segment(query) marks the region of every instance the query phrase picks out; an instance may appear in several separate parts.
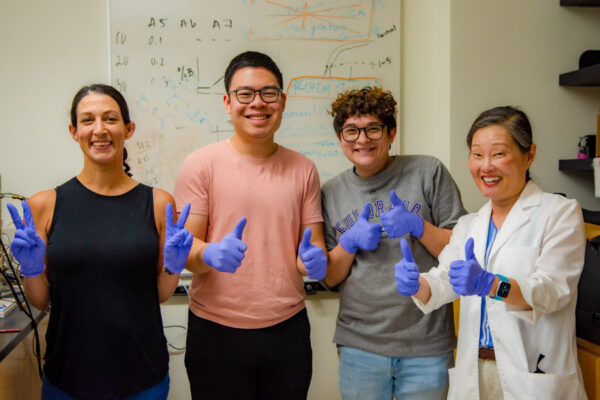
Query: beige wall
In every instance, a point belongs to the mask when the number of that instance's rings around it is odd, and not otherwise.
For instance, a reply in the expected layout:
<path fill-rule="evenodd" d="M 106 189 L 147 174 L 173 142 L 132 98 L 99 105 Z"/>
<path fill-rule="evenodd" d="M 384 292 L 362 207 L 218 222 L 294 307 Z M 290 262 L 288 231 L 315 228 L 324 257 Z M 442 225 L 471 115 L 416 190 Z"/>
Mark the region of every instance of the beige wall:
<path fill-rule="evenodd" d="M 406 154 L 426 154 L 436 156 L 449 168 L 451 164 L 450 141 L 450 0 L 404 0 L 402 11 L 402 71 L 399 122 L 401 133 L 401 153 Z"/>
<path fill-rule="evenodd" d="M 106 0 L 63 0 L 57 1 L 29 0 L 25 1 L 3 1 L 0 10 L 0 74 L 2 82 L 0 93 L 0 119 L 2 126 L 0 133 L 0 171 L 3 191 L 7 191 L 30 195 L 40 190 L 53 187 L 71 177 L 81 169 L 82 163 L 81 153 L 70 136 L 67 128 L 70 103 L 75 92 L 84 84 L 108 80 Z"/>
<path fill-rule="evenodd" d="M 597 112 L 600 108 L 600 87 L 580 88 L 562 87 L 558 85 L 559 74 L 577 69 L 579 55 L 586 49 L 600 49 L 600 8 L 559 7 L 559 1 L 541 0 L 452 0 L 451 13 L 451 77 L 450 81 L 451 149 L 451 171 L 461 190 L 467 209 L 475 211 L 484 201 L 473 183 L 466 167 L 467 152 L 465 142 L 466 133 L 478 113 L 493 106 L 510 104 L 521 107 L 530 117 L 538 150 L 532 169 L 533 179 L 547 192 L 564 192 L 568 197 L 575 198 L 586 208 L 600 210 L 600 199 L 593 198 L 593 174 L 568 174 L 558 171 L 558 159 L 576 158 L 578 137 L 595 132 Z"/>
<path fill-rule="evenodd" d="M 402 16 L 402 93 L 400 112 L 403 154 L 434 154 L 448 166 L 460 187 L 467 208 L 474 212 L 483 202 L 467 171 L 464 138 L 473 119 L 483 109 L 502 104 L 520 105 L 531 117 L 539 151 L 532 173 L 544 190 L 564 192 L 580 201 L 584 207 L 600 210 L 600 200 L 594 198 L 591 176 L 572 176 L 557 171 L 558 158 L 574 158 L 578 136 L 594 131 L 596 110 L 600 108 L 600 88 L 566 88 L 558 86 L 558 74 L 576 69 L 578 56 L 583 50 L 600 47 L 600 9 L 559 7 L 557 0 L 404 0 Z M 4 2 L 0 14 L 0 73 L 4 81 L 0 95 L 0 116 L 3 126 L 0 136 L 0 173 L 2 177 L 2 190 L 30 195 L 42 189 L 55 186 L 78 172 L 81 166 L 81 154 L 67 132 L 69 104 L 75 91 L 83 84 L 108 80 L 106 0 L 31 0 L 19 2 Z M 336 297 L 320 295 L 307 301 L 312 324 L 315 365 L 311 399 L 334 400 L 340 398 L 337 389 L 337 357 L 331 340 L 337 308 Z M 186 378 L 181 354 L 171 358 L 172 399 L 186 399 Z M 170 304 L 163 307 L 165 323 L 186 323 L 186 305 Z M 0 363 L 0 378 L 5 367 L 7 363 Z M 0 387 L 14 383 L 2 381 Z"/>

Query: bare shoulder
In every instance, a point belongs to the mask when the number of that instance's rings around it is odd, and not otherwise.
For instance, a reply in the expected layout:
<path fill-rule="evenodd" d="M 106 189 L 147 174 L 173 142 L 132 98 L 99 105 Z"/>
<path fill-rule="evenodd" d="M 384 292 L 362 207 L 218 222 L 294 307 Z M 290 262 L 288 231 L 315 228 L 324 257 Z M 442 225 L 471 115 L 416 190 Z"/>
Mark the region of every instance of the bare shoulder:
<path fill-rule="evenodd" d="M 167 203 L 170 203 L 175 204 L 174 199 L 170 193 L 164 190 L 157 188 L 153 188 L 153 197 L 155 210 L 158 207 L 164 211 L 164 209 Z"/>
<path fill-rule="evenodd" d="M 33 212 L 37 211 L 42 212 L 49 209 L 53 211 L 56 200 L 56 189 L 49 189 L 37 193 L 33 195 L 28 199 L 28 203 L 32 209 Z"/>

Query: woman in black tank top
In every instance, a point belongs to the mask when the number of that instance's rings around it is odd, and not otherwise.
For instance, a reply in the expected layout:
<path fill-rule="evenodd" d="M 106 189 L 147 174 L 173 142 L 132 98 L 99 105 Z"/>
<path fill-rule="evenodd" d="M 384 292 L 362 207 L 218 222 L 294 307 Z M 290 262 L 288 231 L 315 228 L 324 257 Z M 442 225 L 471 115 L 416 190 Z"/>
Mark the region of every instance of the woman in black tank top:
<path fill-rule="evenodd" d="M 40 310 L 51 305 L 46 345 L 42 398 L 79 399 L 124 399 L 133 396 L 137 399 L 166 399 L 169 387 L 168 366 L 169 359 L 162 324 L 159 302 L 165 301 L 174 293 L 194 238 L 183 226 L 189 212 L 189 205 L 183 208 L 178 223 L 173 222 L 173 197 L 165 191 L 147 186 L 132 179 L 126 161 L 124 142 L 134 134 L 135 124 L 130 119 L 127 105 L 121 94 L 111 86 L 98 84 L 82 88 L 73 99 L 69 131 L 83 152 L 84 163 L 82 171 L 75 177 L 55 189 L 39 192 L 23 203 L 24 224 L 14 206 L 8 206 L 17 230 L 10 248 L 20 264 L 28 300 Z"/>

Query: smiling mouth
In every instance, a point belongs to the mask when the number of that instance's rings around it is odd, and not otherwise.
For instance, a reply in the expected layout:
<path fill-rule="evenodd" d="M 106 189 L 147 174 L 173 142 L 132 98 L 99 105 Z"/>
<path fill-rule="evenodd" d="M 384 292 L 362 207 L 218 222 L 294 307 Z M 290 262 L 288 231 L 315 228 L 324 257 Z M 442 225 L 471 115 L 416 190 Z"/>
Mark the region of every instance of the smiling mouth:
<path fill-rule="evenodd" d="M 270 117 L 266 115 L 262 115 L 264 116 L 246 116 L 247 119 L 254 120 L 266 120 Z"/>
<path fill-rule="evenodd" d="M 96 142 L 92 142 L 92 146 L 103 147 L 103 146 L 107 146 L 113 143 L 110 141 L 94 141 Z"/>
<path fill-rule="evenodd" d="M 354 152 L 361 153 L 369 153 L 375 150 L 375 148 L 374 147 L 370 147 L 368 148 L 358 148 L 353 150 Z"/>
<path fill-rule="evenodd" d="M 499 182 L 501 179 L 501 177 L 482 177 L 482 180 L 487 183 L 492 183 Z"/>

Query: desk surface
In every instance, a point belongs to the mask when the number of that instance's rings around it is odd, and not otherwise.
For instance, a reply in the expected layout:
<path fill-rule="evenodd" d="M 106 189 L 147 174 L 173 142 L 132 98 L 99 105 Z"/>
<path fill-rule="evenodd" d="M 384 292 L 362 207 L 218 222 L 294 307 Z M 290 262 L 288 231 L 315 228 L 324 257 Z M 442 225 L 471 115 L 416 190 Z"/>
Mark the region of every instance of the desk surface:
<path fill-rule="evenodd" d="M 20 309 L 15 309 L 4 318 L 0 318 L 0 331 L 6 329 L 20 329 L 20 332 L 8 333 L 0 333 L 0 361 L 4 359 L 27 335 L 33 329 L 31 321 Z M 32 307 L 32 311 L 36 321 L 38 324 L 44 318 L 47 313 L 46 311 L 40 311 Z"/>

